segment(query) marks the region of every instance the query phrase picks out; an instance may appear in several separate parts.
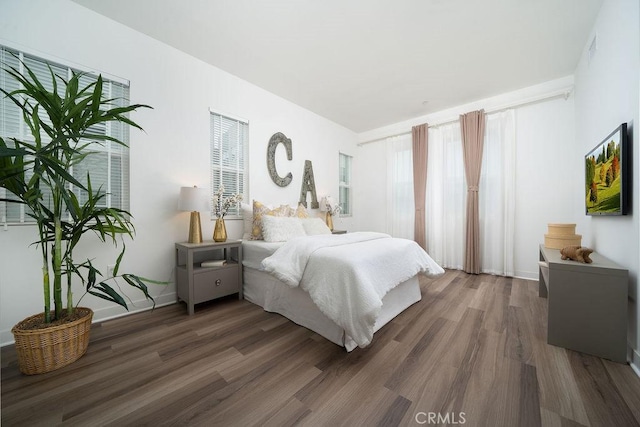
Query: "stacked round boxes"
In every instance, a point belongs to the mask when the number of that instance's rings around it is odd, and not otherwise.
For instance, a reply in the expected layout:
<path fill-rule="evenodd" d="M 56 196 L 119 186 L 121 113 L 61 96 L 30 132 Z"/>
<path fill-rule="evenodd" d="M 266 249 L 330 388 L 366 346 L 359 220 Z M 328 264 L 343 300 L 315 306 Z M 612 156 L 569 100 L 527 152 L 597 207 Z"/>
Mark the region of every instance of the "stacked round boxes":
<path fill-rule="evenodd" d="M 545 248 L 561 249 L 567 246 L 575 245 L 580 246 L 581 244 L 581 235 L 575 234 L 575 230 L 576 224 L 548 224 L 548 234 L 545 234 Z"/>

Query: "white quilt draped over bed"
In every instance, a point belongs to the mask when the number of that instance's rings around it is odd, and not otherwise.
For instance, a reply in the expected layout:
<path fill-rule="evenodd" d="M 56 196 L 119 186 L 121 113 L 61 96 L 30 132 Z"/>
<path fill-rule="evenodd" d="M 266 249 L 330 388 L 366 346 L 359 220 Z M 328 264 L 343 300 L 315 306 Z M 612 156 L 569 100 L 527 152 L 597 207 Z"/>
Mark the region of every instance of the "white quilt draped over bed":
<path fill-rule="evenodd" d="M 388 291 L 419 273 L 435 278 L 445 272 L 415 241 L 393 238 L 386 234 L 370 232 L 357 232 L 340 235 L 327 235 L 309 236 L 291 239 L 262 262 L 263 268 L 291 287 L 299 286 L 308 292 L 313 301 L 324 314 L 345 330 L 358 346 L 365 347 L 371 342 L 375 323 L 382 306 L 382 299 Z"/>

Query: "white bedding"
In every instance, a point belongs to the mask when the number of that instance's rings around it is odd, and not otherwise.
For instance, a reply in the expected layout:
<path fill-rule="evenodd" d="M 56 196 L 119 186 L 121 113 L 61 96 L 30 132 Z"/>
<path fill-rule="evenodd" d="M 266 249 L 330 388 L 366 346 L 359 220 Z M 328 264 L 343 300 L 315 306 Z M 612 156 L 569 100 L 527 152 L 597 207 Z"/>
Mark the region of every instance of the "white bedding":
<path fill-rule="evenodd" d="M 258 270 L 262 270 L 262 261 L 273 254 L 277 249 L 284 245 L 284 242 L 266 242 L 262 240 L 243 240 L 243 265 L 246 267 Z"/>
<path fill-rule="evenodd" d="M 402 239 L 394 239 L 385 234 L 360 232 L 341 235 L 325 235 L 296 238 L 287 242 L 262 262 L 263 268 L 291 287 L 300 287 L 308 293 L 321 312 L 345 330 L 346 334 L 353 339 L 358 346 L 365 347 L 371 342 L 375 325 L 382 307 L 382 299 L 393 288 L 419 273 L 435 278 L 444 273 L 443 269 L 436 263 L 413 241 Z"/>

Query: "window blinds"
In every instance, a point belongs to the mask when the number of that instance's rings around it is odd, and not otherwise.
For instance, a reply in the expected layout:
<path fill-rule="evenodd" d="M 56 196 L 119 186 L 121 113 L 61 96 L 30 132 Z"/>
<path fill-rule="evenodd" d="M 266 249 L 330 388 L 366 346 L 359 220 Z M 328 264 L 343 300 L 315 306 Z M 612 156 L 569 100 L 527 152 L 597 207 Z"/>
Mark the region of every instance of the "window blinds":
<path fill-rule="evenodd" d="M 248 145 L 248 123 L 213 112 L 210 113 L 210 137 L 212 170 L 211 185 L 211 198 L 221 185 L 225 188 L 223 197 L 228 197 L 235 193 L 245 195 L 247 178 L 246 169 L 246 164 Z M 240 217 L 241 213 L 238 205 L 228 211 L 227 218 Z M 214 217 L 213 208 L 211 217 Z"/>
<path fill-rule="evenodd" d="M 76 179 L 83 184 L 87 184 L 87 173 L 90 173 L 92 185 L 95 191 L 99 188 L 108 195 L 102 200 L 105 206 L 129 210 L 129 153 L 128 148 L 109 141 L 104 141 L 99 144 L 92 144 L 89 148 L 91 152 L 81 163 L 74 166 L 71 172 Z M 47 90 L 53 90 L 49 66 L 55 75 L 66 80 L 73 74 L 81 72 L 63 65 L 49 62 L 35 56 L 0 46 L 0 63 L 3 67 L 0 71 L 0 86 L 9 92 L 19 89 L 19 83 L 5 72 L 4 68 L 12 67 L 25 73 L 27 65 Z M 33 137 L 23 119 L 21 110 L 9 99 L 3 96 L 0 99 L 0 135 L 10 146 L 12 138 L 27 141 L 33 141 Z M 107 79 L 103 78 L 103 97 L 111 100 L 111 107 L 121 107 L 129 105 L 129 87 L 125 84 Z M 28 223 L 32 221 L 22 204 L 0 202 L 0 223 Z M 118 122 L 97 125 L 92 131 L 96 134 L 112 136 L 129 145 L 129 129 L 124 123 Z M 84 74 L 80 80 L 81 88 L 97 80 L 97 76 L 92 74 Z M 87 192 L 76 189 L 80 204 L 87 200 Z M 6 189 L 0 188 L 0 198 L 6 197 L 11 200 L 12 196 Z M 42 121 L 50 122 L 42 109 L 39 114 Z M 58 90 L 61 96 L 64 86 L 59 83 Z M 47 136 L 43 132 L 43 138 Z"/>
<path fill-rule="evenodd" d="M 341 215 L 348 216 L 352 214 L 351 209 L 351 165 L 352 157 L 341 153 L 339 155 L 339 204 L 341 208 Z"/>

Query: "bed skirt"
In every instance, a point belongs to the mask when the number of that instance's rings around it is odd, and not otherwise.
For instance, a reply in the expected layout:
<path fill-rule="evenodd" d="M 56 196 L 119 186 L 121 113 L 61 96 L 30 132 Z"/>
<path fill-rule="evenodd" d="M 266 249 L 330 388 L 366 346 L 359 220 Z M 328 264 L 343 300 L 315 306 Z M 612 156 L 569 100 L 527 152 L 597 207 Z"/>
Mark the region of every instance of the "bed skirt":
<path fill-rule="evenodd" d="M 350 337 L 346 335 L 344 329 L 336 324 L 320 311 L 307 292 L 298 287 L 292 288 L 288 286 L 268 273 L 244 266 L 244 298 L 253 303 L 260 306 L 266 311 L 281 314 L 294 322 L 315 332 L 334 343 L 344 347 L 348 351 L 352 351 L 357 345 Z M 419 279 L 415 276 L 388 292 L 382 300 L 383 304 L 382 309 L 374 327 L 374 332 L 381 328 L 403 311 L 421 299 Z"/>

